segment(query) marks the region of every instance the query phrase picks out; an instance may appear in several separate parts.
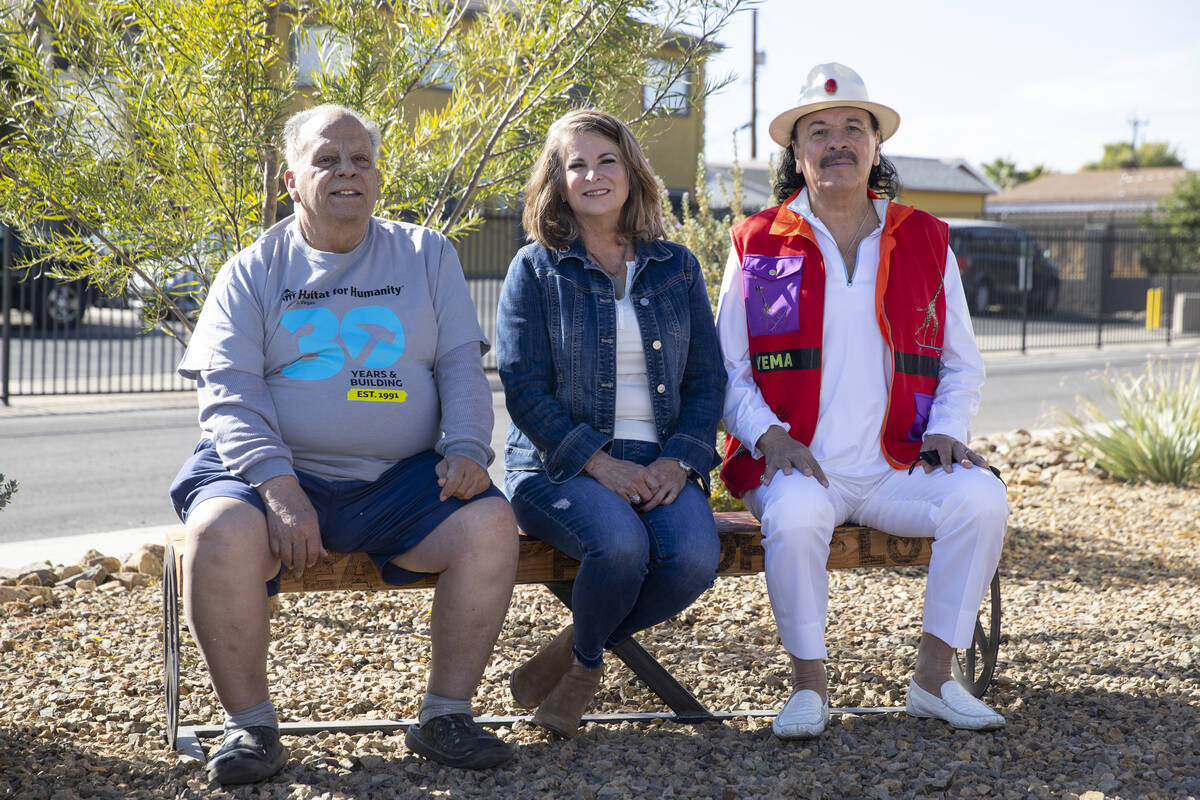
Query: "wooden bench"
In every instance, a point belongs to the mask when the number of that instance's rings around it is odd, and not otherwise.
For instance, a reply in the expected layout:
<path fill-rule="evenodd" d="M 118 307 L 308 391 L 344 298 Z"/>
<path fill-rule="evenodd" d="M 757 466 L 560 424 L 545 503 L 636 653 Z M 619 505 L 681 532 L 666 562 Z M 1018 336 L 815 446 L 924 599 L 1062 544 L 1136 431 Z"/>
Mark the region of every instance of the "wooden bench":
<path fill-rule="evenodd" d="M 184 530 L 176 527 L 167 536 L 163 583 L 163 632 L 166 709 L 166 737 L 169 746 L 203 757 L 197 738 L 221 735 L 221 726 L 179 726 L 179 663 L 180 641 L 179 608 Z M 612 650 L 670 708 L 672 713 L 608 714 L 584 716 L 590 721 L 669 719 L 684 723 L 707 722 L 734 716 L 773 715 L 775 711 L 711 712 L 632 638 Z M 929 565 L 932 539 L 894 537 L 881 531 L 859 526 L 843 525 L 834 532 L 827 569 L 850 569 Z M 435 575 L 399 587 L 383 583 L 372 561 L 364 554 L 331 554 L 298 577 L 289 572 L 281 577 L 281 592 L 404 590 L 436 586 Z M 987 626 L 978 619 L 972 648 L 958 653 L 953 666 L 955 676 L 976 696 L 981 696 L 992 678 L 997 660 L 1001 615 L 998 571 L 992 578 Z M 718 512 L 714 513 L 722 546 L 717 576 L 753 575 L 762 572 L 764 555 L 758 521 L 746 512 Z M 522 537 L 516 582 L 520 584 L 543 584 L 568 607 L 578 562 L 538 540 Z M 282 732 L 300 735 L 326 729 L 347 732 L 392 731 L 406 728 L 413 720 L 363 720 L 351 721 L 282 723 Z M 507 724 L 526 717 L 479 718 L 481 724 Z M 842 709 L 846 711 L 864 711 L 876 709 Z"/>

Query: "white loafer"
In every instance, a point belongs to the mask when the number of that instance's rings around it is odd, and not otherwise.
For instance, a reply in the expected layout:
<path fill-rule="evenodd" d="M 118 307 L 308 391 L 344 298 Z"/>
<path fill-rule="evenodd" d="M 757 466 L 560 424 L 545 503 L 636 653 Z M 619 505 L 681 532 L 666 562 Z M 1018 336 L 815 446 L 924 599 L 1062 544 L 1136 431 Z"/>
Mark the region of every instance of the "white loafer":
<path fill-rule="evenodd" d="M 941 698 L 937 697 L 921 688 L 914 679 L 910 681 L 906 702 L 906 712 L 913 717 L 940 719 L 959 729 L 980 730 L 992 730 L 1004 727 L 1005 721 L 1003 716 L 972 695 L 955 680 L 946 681 L 941 687 Z"/>
<path fill-rule="evenodd" d="M 794 692 L 774 720 L 772 726 L 773 734 L 782 739 L 804 739 L 816 737 L 824 731 L 828 722 L 830 710 L 828 700 L 822 701 L 818 692 L 806 689 Z"/>

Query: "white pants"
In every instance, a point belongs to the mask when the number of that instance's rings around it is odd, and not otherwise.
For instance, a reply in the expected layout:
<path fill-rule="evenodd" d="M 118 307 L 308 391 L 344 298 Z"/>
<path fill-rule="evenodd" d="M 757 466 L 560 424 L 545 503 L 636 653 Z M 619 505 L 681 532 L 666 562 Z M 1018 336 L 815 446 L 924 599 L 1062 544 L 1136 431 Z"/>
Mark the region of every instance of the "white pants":
<path fill-rule="evenodd" d="M 827 563 L 833 529 L 848 520 L 902 537 L 934 537 L 924 602 L 923 629 L 958 650 L 971 645 L 978 609 L 999 562 L 1009 509 L 1004 485 L 987 468 L 954 466 L 951 475 L 939 469 L 927 475 L 920 466 L 909 475 L 906 470 L 888 470 L 887 474 L 861 479 L 827 474 L 829 489 L 794 469 L 790 476 L 777 471 L 770 484 L 746 493 L 745 505 L 762 523 L 766 581 L 784 649 L 799 659 L 825 659 L 825 630 L 828 601 Z"/>

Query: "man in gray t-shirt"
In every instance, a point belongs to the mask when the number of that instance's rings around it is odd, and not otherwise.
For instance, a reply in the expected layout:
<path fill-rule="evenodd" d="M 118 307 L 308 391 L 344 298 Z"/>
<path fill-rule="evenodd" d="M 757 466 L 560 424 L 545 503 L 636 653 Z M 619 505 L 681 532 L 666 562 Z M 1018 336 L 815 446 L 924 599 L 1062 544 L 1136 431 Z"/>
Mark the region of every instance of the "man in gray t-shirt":
<path fill-rule="evenodd" d="M 425 228 L 377 219 L 371 214 L 379 197 L 378 132 L 371 121 L 344 107 L 323 106 L 296 114 L 284 127 L 288 167 L 284 177 L 296 214 L 275 225 L 221 268 L 178 371 L 197 382 L 203 438 L 171 486 L 172 499 L 187 528 L 184 593 L 185 611 L 226 714 L 224 739 L 207 764 L 210 778 L 225 785 L 258 781 L 277 773 L 286 761 L 265 677 L 269 632 L 265 602 L 285 568 L 300 574 L 328 551 L 368 553 L 391 584 L 439 572 L 432 613 L 433 660 L 418 722 L 405 737 L 412 750 L 444 764 L 470 768 L 491 767 L 512 758 L 509 746 L 474 723 L 470 702 L 494 646 L 511 596 L 517 556 L 516 529 L 510 507 L 487 476 L 493 411 L 479 355 L 489 346 L 479 326 L 455 250 L 443 236 Z"/>

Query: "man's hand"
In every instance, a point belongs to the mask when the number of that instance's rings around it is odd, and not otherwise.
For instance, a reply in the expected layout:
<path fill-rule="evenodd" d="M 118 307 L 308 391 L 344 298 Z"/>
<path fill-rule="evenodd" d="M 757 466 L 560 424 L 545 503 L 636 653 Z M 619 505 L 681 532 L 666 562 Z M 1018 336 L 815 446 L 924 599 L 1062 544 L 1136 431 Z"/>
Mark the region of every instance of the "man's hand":
<path fill-rule="evenodd" d="M 479 464 L 462 455 L 449 454 L 435 465 L 435 472 L 438 477 L 438 484 L 441 489 L 439 500 L 444 501 L 451 497 L 468 500 L 486 490 L 490 481 L 488 474 Z"/>
<path fill-rule="evenodd" d="M 643 512 L 647 512 L 661 505 L 669 505 L 676 499 L 683 488 L 690 471 L 683 467 L 677 459 L 659 458 L 647 466 L 647 470 L 659 481 L 659 489 L 639 508 Z"/>
<path fill-rule="evenodd" d="M 268 480 L 256 487 L 267 509 L 266 513 L 269 545 L 273 555 L 280 559 L 284 567 L 293 571 L 297 577 L 302 576 L 305 569 L 314 565 L 318 559 L 327 554 L 321 540 L 317 517 L 313 506 L 294 475 L 280 475 Z"/>
<path fill-rule="evenodd" d="M 949 474 L 952 470 L 952 464 L 957 462 L 965 468 L 970 468 L 974 466 L 987 467 L 988 463 L 986 459 L 969 449 L 962 443 L 950 436 L 942 434 L 926 434 L 923 439 L 921 451 L 936 451 L 940 463 L 944 471 Z M 922 464 L 926 474 L 931 473 L 935 467 L 927 462 Z"/>
<path fill-rule="evenodd" d="M 782 470 L 785 475 L 790 475 L 793 468 L 800 470 L 804 475 L 813 477 L 824 487 L 828 488 L 829 483 L 821 467 L 808 448 L 800 442 L 794 439 L 781 426 L 773 425 L 757 440 L 755 448 L 764 455 L 764 471 L 761 481 L 762 485 L 769 485 L 776 471 Z"/>
<path fill-rule="evenodd" d="M 602 450 L 594 454 L 584 467 L 584 471 L 606 488 L 615 493 L 634 506 L 641 507 L 658 495 L 661 488 L 659 476 L 649 468 L 632 462 L 615 458 Z"/>

